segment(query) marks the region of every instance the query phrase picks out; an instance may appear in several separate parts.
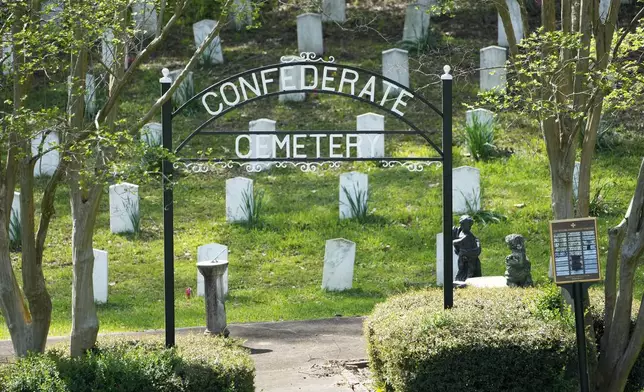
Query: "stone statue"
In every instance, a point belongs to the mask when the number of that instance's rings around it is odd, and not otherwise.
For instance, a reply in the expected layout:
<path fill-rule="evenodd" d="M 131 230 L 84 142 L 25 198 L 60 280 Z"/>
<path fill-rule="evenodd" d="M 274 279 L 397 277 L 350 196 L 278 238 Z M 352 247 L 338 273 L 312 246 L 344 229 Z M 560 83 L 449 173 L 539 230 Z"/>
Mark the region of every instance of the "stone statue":
<path fill-rule="evenodd" d="M 505 241 L 512 253 L 506 257 L 505 261 L 506 265 L 506 269 L 505 276 L 507 281 L 507 285 L 513 287 L 525 287 L 533 285 L 531 274 L 531 264 L 526 255 L 524 242 L 524 238 L 518 234 L 511 234 L 505 237 Z"/>
<path fill-rule="evenodd" d="M 455 252 L 458 256 L 458 272 L 455 279 L 457 281 L 464 281 L 468 278 L 482 276 L 481 269 L 481 264 L 479 258 L 481 251 L 480 241 L 474 235 L 470 230 L 474 222 L 472 218 L 468 215 L 462 215 L 459 221 L 460 227 L 453 227 L 452 233 L 453 235 L 453 244 Z"/>

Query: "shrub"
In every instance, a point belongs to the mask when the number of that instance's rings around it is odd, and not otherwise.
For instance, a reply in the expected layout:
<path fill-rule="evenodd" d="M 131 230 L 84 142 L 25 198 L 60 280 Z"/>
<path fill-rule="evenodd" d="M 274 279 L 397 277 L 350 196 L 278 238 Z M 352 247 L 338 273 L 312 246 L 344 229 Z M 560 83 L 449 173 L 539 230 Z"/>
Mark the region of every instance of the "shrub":
<path fill-rule="evenodd" d="M 538 291 L 522 289 L 477 290 L 469 288 L 455 292 L 454 309 L 443 311 L 442 292 L 437 290 L 414 292 L 395 297 L 378 306 L 365 323 L 365 332 L 372 371 L 376 381 L 387 391 L 403 392 L 420 391 L 556 391 L 562 392 L 578 390 L 574 328 L 564 323 L 536 318 L 530 310 Z"/>
<path fill-rule="evenodd" d="M 21 359 L 4 369 L 1 378 L 0 392 L 20 392 L 50 391 L 59 392 L 130 391 L 134 392 L 151 391 L 185 392 L 198 391 L 246 392 L 254 391 L 254 369 L 249 355 L 236 340 L 192 335 L 177 338 L 178 348 L 166 349 L 159 338 L 145 338 L 141 341 L 107 340 L 81 358 L 71 358 L 63 354 L 67 349 L 56 348 L 43 355 L 36 355 Z"/>
<path fill-rule="evenodd" d="M 476 160 L 485 160 L 493 156 L 496 150 L 496 146 L 494 145 L 495 135 L 495 131 L 493 125 L 487 122 L 481 122 L 477 116 L 473 116 L 471 123 L 465 126 L 464 138 L 466 147 L 472 158 Z"/>

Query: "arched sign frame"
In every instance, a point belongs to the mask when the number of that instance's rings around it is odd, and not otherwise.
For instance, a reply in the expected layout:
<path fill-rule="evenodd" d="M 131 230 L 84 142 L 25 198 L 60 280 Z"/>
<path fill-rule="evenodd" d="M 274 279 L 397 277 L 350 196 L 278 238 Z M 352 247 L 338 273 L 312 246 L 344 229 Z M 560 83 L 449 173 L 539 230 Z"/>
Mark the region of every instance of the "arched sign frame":
<path fill-rule="evenodd" d="M 196 94 L 175 110 L 170 98 L 162 106 L 162 147 L 178 156 L 175 164 L 166 159 L 162 160 L 164 221 L 164 269 L 165 335 L 167 347 L 175 345 L 174 285 L 174 217 L 172 181 L 174 170 L 182 167 L 193 172 L 205 172 L 213 168 L 229 169 L 242 166 L 249 172 L 260 171 L 268 161 L 278 167 L 296 167 L 303 171 L 314 171 L 324 168 L 339 168 L 342 162 L 367 161 L 379 162 L 383 168 L 402 166 L 411 171 L 423 171 L 425 167 L 434 164 L 442 164 L 443 183 L 443 243 L 444 255 L 452 248 L 452 80 L 449 65 L 444 67 L 442 77 L 442 111 L 420 94 L 393 80 L 372 71 L 348 65 L 336 64 L 333 56 L 326 60 L 313 53 L 304 52 L 298 57 L 283 57 L 280 64 L 269 65 L 241 72 L 215 83 Z M 205 128 L 224 115 L 257 100 L 285 94 L 314 93 L 344 96 L 373 106 L 402 121 L 410 127 L 412 131 L 314 131 L 325 135 L 400 134 L 416 135 L 423 138 L 438 155 L 430 157 L 336 157 L 332 158 L 310 157 L 272 157 L 268 158 L 248 157 L 227 158 L 183 157 L 181 153 L 188 142 L 198 135 L 226 135 L 249 136 L 250 131 L 210 131 Z M 388 85 L 384 98 L 378 103 L 372 90 L 370 100 L 356 94 L 352 84 L 350 93 L 344 91 L 341 81 L 338 92 L 325 86 L 324 79 L 327 75 L 327 68 L 346 71 L 370 76 L 367 84 L 377 81 Z M 300 89 L 281 89 L 269 92 L 266 85 L 275 81 L 265 76 L 270 72 L 280 72 L 289 67 L 311 68 L 323 66 L 322 87 L 302 85 Z M 403 100 L 405 96 L 418 101 L 442 120 L 442 143 L 440 147 L 429 138 L 430 134 L 406 118 L 397 106 L 407 106 Z M 199 98 L 212 116 L 192 131 L 177 147 L 173 149 L 172 132 L 173 119 Z M 214 112 L 209 106 L 205 98 L 212 97 L 217 98 L 217 89 L 250 76 L 255 84 L 246 83 L 256 96 L 249 98 L 244 90 L 242 102 L 236 89 L 236 102 L 225 108 L 221 104 Z M 451 308 L 453 304 L 453 268 L 451 258 L 444 257 L 444 308 Z M 173 82 L 165 68 L 160 80 L 162 96 L 166 94 Z M 390 87 L 395 89 L 398 97 L 390 109 L 384 106 Z M 263 131 L 262 135 L 291 135 L 308 132 L 289 131 Z M 262 84 L 257 80 L 259 73 Z"/>

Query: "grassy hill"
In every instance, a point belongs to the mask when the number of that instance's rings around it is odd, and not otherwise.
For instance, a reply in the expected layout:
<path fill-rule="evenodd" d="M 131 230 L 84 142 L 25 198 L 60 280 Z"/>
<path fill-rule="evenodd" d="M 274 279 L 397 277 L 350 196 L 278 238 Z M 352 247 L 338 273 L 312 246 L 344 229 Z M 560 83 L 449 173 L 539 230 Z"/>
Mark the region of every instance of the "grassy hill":
<path fill-rule="evenodd" d="M 196 253 L 199 245 L 215 242 L 229 245 L 230 296 L 227 303 L 229 322 L 261 321 L 363 315 L 390 295 L 418 287 L 435 285 L 435 236 L 442 229 L 441 167 L 432 167 L 416 174 L 403 169 L 382 169 L 371 163 L 343 164 L 342 169 L 307 173 L 296 170 L 276 169 L 257 174 L 234 170 L 198 175 L 181 175 L 175 190 L 176 314 L 178 327 L 204 325 L 204 304 L 201 298 L 184 299 L 185 287 L 196 288 Z M 496 43 L 496 14 L 483 8 L 479 13 L 468 12 L 434 20 L 431 47 L 410 53 L 411 86 L 440 107 L 440 76 L 444 63 L 454 68 L 455 118 L 454 166 L 471 165 L 481 169 L 483 208 L 508 217 L 500 223 L 476 224 L 473 231 L 481 239 L 483 275 L 502 275 L 508 250 L 503 240 L 510 233 L 524 234 L 536 285 L 548 284 L 550 193 L 548 161 L 536 121 L 508 113 L 498 116 L 498 145 L 514 149 L 512 156 L 477 163 L 466 155 L 461 139 L 465 109 L 475 103 L 478 86 L 478 49 Z M 94 248 L 109 251 L 110 296 L 107 304 L 98 306 L 102 332 L 163 328 L 163 287 L 162 188 L 156 180 L 128 180 L 140 184 L 142 233 L 137 237 L 110 234 L 108 196 L 104 196 L 96 226 Z M 241 70 L 278 62 L 281 56 L 297 53 L 295 18 L 298 8 L 285 5 L 282 9 L 263 12 L 260 29 L 241 32 L 226 29 L 221 35 L 226 63 L 221 66 L 201 67 L 194 70 L 196 92 Z M 363 6 L 350 5 L 346 25 L 324 25 L 325 53 L 339 62 L 380 72 L 382 51 L 397 46 L 403 32 L 403 8 L 384 2 Z M 249 121 L 261 118 L 275 119 L 279 130 L 355 130 L 355 116 L 375 110 L 367 105 L 341 97 L 310 94 L 303 103 L 280 105 L 276 97 L 252 103 L 223 117 L 210 130 L 247 130 Z M 644 144 L 641 137 L 625 129 L 622 142 L 611 151 L 597 153 L 593 169 L 593 190 L 602 189 L 613 211 L 599 218 L 602 259 L 606 255 L 607 229 L 619 222 L 632 194 Z M 56 203 L 57 216 L 51 226 L 44 267 L 54 306 L 51 334 L 67 334 L 70 329 L 71 305 L 71 221 L 67 188 L 59 188 Z M 139 72 L 121 105 L 121 111 L 134 122 L 158 96 L 162 67 L 177 68 L 185 63 L 194 49 L 190 24 L 179 26 L 164 49 L 157 53 L 152 63 Z M 252 178 L 266 196 L 262 224 L 253 229 L 225 223 L 225 179 L 241 175 Z M 325 240 L 342 237 L 357 243 L 354 289 L 339 294 L 320 290 Z M 373 214 L 366 224 L 338 220 L 339 174 L 356 169 L 369 174 L 369 207 Z M 387 155 L 430 154 L 427 144 L 406 135 L 387 140 Z M 196 109 L 175 121 L 175 144 L 208 117 L 204 111 Z M 218 153 L 235 146 L 229 142 L 204 139 L 195 140 L 194 150 L 211 148 Z M 439 129 L 438 117 L 412 110 L 409 115 L 429 130 Z M 41 102 L 62 104 L 60 91 L 44 91 Z M 386 129 L 408 129 L 404 123 L 387 116 Z M 9 338 L 4 322 L 0 324 L 0 338 Z M 19 254 L 14 253 L 15 265 L 19 269 Z M 440 134 L 435 133 L 435 142 L 440 144 Z M 638 295 L 644 290 L 640 283 Z"/>

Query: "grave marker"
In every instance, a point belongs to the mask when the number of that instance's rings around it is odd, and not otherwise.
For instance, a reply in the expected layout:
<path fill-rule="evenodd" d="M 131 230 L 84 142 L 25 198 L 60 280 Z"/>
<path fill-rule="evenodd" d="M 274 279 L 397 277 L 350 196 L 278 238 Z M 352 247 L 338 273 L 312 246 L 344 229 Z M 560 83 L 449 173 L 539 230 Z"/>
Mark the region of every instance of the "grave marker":
<path fill-rule="evenodd" d="M 204 51 L 200 60 L 202 63 L 219 64 L 223 64 L 224 62 L 223 54 L 220 37 L 216 36 Z M 217 27 L 218 23 L 213 20 L 205 19 L 193 24 L 193 31 L 195 46 L 199 48 L 209 34 Z M 192 97 L 190 94 L 187 98 Z"/>
<path fill-rule="evenodd" d="M 20 196 L 20 192 L 14 191 L 14 195 L 12 203 L 10 219 L 9 236 L 11 241 L 20 241 L 19 234 L 21 231 L 21 215 Z"/>
<path fill-rule="evenodd" d="M 443 286 L 444 282 L 444 264 L 443 237 L 443 233 L 438 233 L 436 236 L 436 281 L 438 286 Z M 458 272 L 458 255 L 454 252 L 454 248 L 452 246 L 452 259 L 453 267 L 452 269 L 453 273 L 452 280 L 455 279 Z"/>
<path fill-rule="evenodd" d="M 0 54 L 1 59 L 5 61 L 2 62 L 2 70 L 4 75 L 8 75 L 12 72 L 13 60 L 12 38 L 11 34 L 6 33 L 2 37 L 2 42 Z"/>
<path fill-rule="evenodd" d="M 394 48 L 382 52 L 382 73 L 384 77 L 391 79 L 399 83 L 408 88 L 409 86 L 409 62 L 408 51 L 402 49 Z M 397 86 L 391 86 L 391 91 L 396 94 L 400 92 L 401 88 Z M 386 90 L 389 85 L 390 84 L 383 80 L 383 90 Z"/>
<path fill-rule="evenodd" d="M 381 158 L 385 157 L 385 134 L 358 134 L 358 157 L 367 158 Z M 361 131 L 384 131 L 385 127 L 383 115 L 372 113 L 366 113 L 356 117 L 356 130 Z"/>
<path fill-rule="evenodd" d="M 99 303 L 106 303 L 108 299 L 108 289 L 109 285 L 108 276 L 108 252 L 101 250 L 93 249 L 94 258 L 93 275 L 93 280 L 94 302 Z"/>
<path fill-rule="evenodd" d="M 322 18 L 320 14 L 308 13 L 297 15 L 297 28 L 298 50 L 300 52 L 310 52 L 319 55 L 323 55 L 323 43 Z"/>
<path fill-rule="evenodd" d="M 424 39 L 429 32 L 430 16 L 427 6 L 419 3 L 415 3 L 407 6 L 403 32 L 403 41 L 417 42 Z"/>
<path fill-rule="evenodd" d="M 453 185 L 452 189 L 453 201 L 453 212 L 458 214 L 467 212 L 471 209 L 475 211 L 480 211 L 480 172 L 477 168 L 466 166 L 453 169 Z M 470 208 L 467 207 L 469 203 Z"/>
<path fill-rule="evenodd" d="M 356 213 L 361 211 L 354 211 L 352 204 L 358 209 L 363 209 L 366 213 L 367 209 L 368 197 L 368 176 L 369 175 L 357 172 L 349 172 L 340 175 L 339 200 L 339 211 L 340 219 L 348 219 L 356 217 Z"/>
<path fill-rule="evenodd" d="M 85 81 L 85 111 L 87 115 L 92 116 L 96 114 L 98 110 L 96 95 L 97 93 L 96 78 L 91 74 L 87 73 Z"/>
<path fill-rule="evenodd" d="M 332 291 L 340 291 L 352 288 L 353 275 L 356 249 L 356 245 L 354 242 L 340 238 L 338 239 L 326 240 L 325 251 L 322 284 L 322 289 Z"/>
<path fill-rule="evenodd" d="M 576 200 L 578 197 L 579 184 L 580 168 L 580 162 L 575 162 L 575 164 L 573 174 L 573 194 Z"/>
<path fill-rule="evenodd" d="M 301 66 L 294 66 L 290 68 L 285 67 L 280 70 L 280 91 L 297 90 L 303 88 L 302 79 L 302 73 Z M 283 94 L 279 95 L 279 101 L 284 102 L 289 101 L 300 102 L 304 101 L 306 97 L 306 93 L 302 92 L 295 93 Z M 280 61 L 282 63 L 288 63 L 302 60 L 299 56 L 283 56 Z"/>
<path fill-rule="evenodd" d="M 346 20 L 346 0 L 323 0 L 322 5 L 322 20 L 325 22 L 331 22 L 344 23 Z"/>
<path fill-rule="evenodd" d="M 246 205 L 248 203 L 252 204 L 254 200 L 253 197 L 253 180 L 242 177 L 236 177 L 231 179 L 226 180 L 226 221 L 231 223 L 238 222 L 246 222 L 248 219 L 248 213 Z"/>
<path fill-rule="evenodd" d="M 506 72 L 505 65 L 507 58 L 507 49 L 497 46 L 490 46 L 480 50 L 480 90 L 484 91 L 496 89 L 504 92 L 506 84 Z"/>
<path fill-rule="evenodd" d="M 138 185 L 123 182 L 119 184 L 111 185 L 109 188 L 110 224 L 111 233 L 135 233 L 139 228 L 139 224 L 140 218 Z"/>
<path fill-rule="evenodd" d="M 508 7 L 509 12 L 514 33 L 517 44 L 521 41 L 524 36 L 523 25 L 520 6 L 518 0 L 505 0 Z M 509 47 L 509 44 L 504 25 L 500 15 L 497 14 L 498 24 L 498 32 L 497 36 L 498 40 L 498 45 L 504 47 Z"/>
<path fill-rule="evenodd" d="M 197 250 L 197 263 L 210 261 L 213 260 L 228 260 L 228 247 L 224 245 L 215 243 L 199 246 Z M 205 294 L 204 277 L 197 267 L 197 296 L 204 296 Z M 228 271 L 227 268 L 223 276 L 223 292 L 226 297 L 228 293 Z"/>
<path fill-rule="evenodd" d="M 116 55 L 115 50 L 115 46 L 113 42 L 114 38 L 113 29 L 106 29 L 102 36 L 101 45 L 101 59 L 105 66 L 110 70 L 111 70 L 115 60 Z"/>
<path fill-rule="evenodd" d="M 145 38 L 152 37 L 156 34 L 157 24 L 157 14 L 154 1 L 148 0 L 135 0 L 132 4 L 132 17 L 135 23 L 135 27 L 139 35 Z"/>
<path fill-rule="evenodd" d="M 32 156 L 38 155 L 40 150 L 45 153 L 36 161 L 34 168 L 34 177 L 48 176 L 52 176 L 58 167 L 60 159 L 60 152 L 55 148 L 59 143 L 59 139 L 56 132 L 52 131 L 48 132 L 46 130 L 38 133 L 36 137 L 31 140 L 31 150 Z"/>
<path fill-rule="evenodd" d="M 251 0 L 234 0 L 234 9 L 232 13 L 233 21 L 235 25 L 237 32 L 248 26 L 252 24 L 253 20 L 253 6 Z"/>
<path fill-rule="evenodd" d="M 274 158 L 276 153 L 275 146 L 272 135 L 265 135 L 250 133 L 250 150 L 251 158 L 255 159 L 268 158 Z M 276 131 L 276 121 L 268 119 L 259 119 L 249 122 L 249 132 L 261 132 L 270 133 Z M 253 171 L 259 171 L 270 168 L 271 164 L 270 162 L 252 162 L 253 167 Z"/>
<path fill-rule="evenodd" d="M 180 86 L 175 91 L 172 98 L 175 105 L 180 106 L 184 104 L 188 99 L 194 95 L 194 90 L 193 73 L 194 72 L 190 71 L 187 76 L 182 82 Z M 182 70 L 177 70 L 169 72 L 168 77 L 174 82 L 178 77 Z"/>
<path fill-rule="evenodd" d="M 149 147 L 158 147 L 162 145 L 162 124 L 155 122 L 151 122 L 153 123 L 148 123 L 143 126 L 140 132 L 140 136 L 141 140 Z"/>
<path fill-rule="evenodd" d="M 466 126 L 473 126 L 476 119 L 479 124 L 486 126 L 493 127 L 494 125 L 494 113 L 489 110 L 481 108 L 475 109 L 466 111 Z"/>

